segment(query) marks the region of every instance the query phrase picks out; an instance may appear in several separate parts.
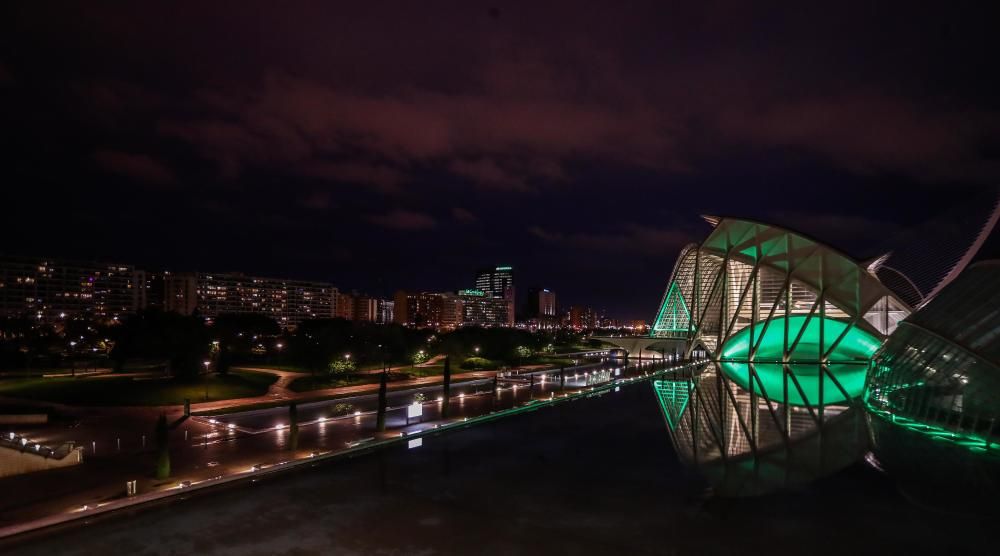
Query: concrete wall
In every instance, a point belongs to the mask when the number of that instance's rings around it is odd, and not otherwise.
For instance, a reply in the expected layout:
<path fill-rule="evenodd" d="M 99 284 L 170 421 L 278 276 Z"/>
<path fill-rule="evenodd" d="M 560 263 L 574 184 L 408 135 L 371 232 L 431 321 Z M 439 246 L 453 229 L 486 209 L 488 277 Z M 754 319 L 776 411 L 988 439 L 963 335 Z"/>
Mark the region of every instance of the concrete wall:
<path fill-rule="evenodd" d="M 69 452 L 66 456 L 60 459 L 45 456 L 34 453 L 30 448 L 23 451 L 0 445 L 0 477 L 15 475 L 50 469 L 72 466 L 82 462 L 82 448 L 78 447 Z"/>

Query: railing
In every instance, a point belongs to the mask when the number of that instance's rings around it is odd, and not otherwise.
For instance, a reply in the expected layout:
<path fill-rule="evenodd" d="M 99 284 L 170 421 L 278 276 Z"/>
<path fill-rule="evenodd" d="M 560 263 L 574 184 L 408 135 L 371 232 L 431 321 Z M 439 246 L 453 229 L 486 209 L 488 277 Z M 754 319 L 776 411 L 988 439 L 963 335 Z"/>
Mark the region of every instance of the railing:
<path fill-rule="evenodd" d="M 0 436 L 0 447 L 15 450 L 19 452 L 32 454 L 47 458 L 56 459 L 62 459 L 74 451 L 74 447 L 73 443 L 65 443 L 57 448 L 45 446 L 26 437 L 10 432 Z"/>

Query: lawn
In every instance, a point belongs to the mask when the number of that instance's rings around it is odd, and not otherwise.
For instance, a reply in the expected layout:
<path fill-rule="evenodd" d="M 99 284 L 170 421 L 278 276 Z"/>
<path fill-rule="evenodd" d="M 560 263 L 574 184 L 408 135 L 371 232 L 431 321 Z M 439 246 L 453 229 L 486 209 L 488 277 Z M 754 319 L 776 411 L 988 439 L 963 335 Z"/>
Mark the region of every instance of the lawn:
<path fill-rule="evenodd" d="M 402 368 L 399 372 L 407 374 L 414 378 L 439 375 L 443 375 L 444 363 L 436 363 L 438 364 L 429 365 L 421 367 L 416 365 L 412 368 Z M 452 364 L 451 369 L 451 373 L 455 373 L 468 372 L 461 369 L 455 364 Z"/>
<path fill-rule="evenodd" d="M 326 375 L 320 375 L 303 377 L 296 379 L 289 385 L 289 389 L 296 392 L 305 392 L 323 389 L 333 388 L 363 384 L 377 383 L 380 377 L 377 375 L 359 375 L 351 378 L 341 377 L 333 377 Z"/>
<path fill-rule="evenodd" d="M 72 405 L 89 405 L 102 406 L 125 405 L 153 406 L 158 405 L 179 405 L 189 398 L 191 403 L 257 396 L 265 394 L 268 388 L 278 378 L 268 374 L 236 371 L 225 375 L 211 375 L 192 381 L 183 381 L 174 379 L 136 380 L 126 377 L 96 378 L 36 378 L 0 380 L 0 396 L 32 400 L 47 401 Z"/>
<path fill-rule="evenodd" d="M 320 374 L 324 371 L 308 368 L 303 366 L 291 364 L 253 363 L 241 363 L 232 365 L 235 367 L 255 367 L 313 374 Z M 356 366 L 356 370 L 361 371 L 379 369 L 383 368 L 383 364 L 379 362 L 374 362 Z M 384 366 L 391 367 L 401 366 L 409 363 L 387 361 Z"/>

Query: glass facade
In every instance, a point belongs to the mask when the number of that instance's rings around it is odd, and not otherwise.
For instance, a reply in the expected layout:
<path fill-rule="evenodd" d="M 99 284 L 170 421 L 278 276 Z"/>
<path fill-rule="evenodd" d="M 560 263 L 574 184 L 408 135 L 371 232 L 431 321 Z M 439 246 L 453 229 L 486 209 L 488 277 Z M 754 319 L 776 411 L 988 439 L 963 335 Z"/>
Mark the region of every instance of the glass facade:
<path fill-rule="evenodd" d="M 689 340 L 689 351 L 704 349 L 712 357 L 745 359 L 749 361 L 800 362 L 867 361 L 879 344 L 910 312 L 910 308 L 857 262 L 831 248 L 799 234 L 762 223 L 728 218 L 719 220 L 710 236 L 701 244 L 686 247 L 679 256 L 654 321 L 652 337 Z"/>
<path fill-rule="evenodd" d="M 703 243 L 686 247 L 679 256 L 654 321 L 652 338 L 685 340 L 688 355 L 701 354 L 708 360 L 701 370 L 652 384 L 678 454 L 707 478 L 717 493 L 736 496 L 757 494 L 814 480 L 859 460 L 868 447 L 862 400 L 869 363 L 886 337 L 896 329 L 911 309 L 861 265 L 838 251 L 792 231 L 752 221 L 728 218 L 713 220 L 715 227 Z"/>
<path fill-rule="evenodd" d="M 995 496 L 1000 490 L 1000 327 L 1000 262 L 990 261 L 971 266 L 919 311 L 903 322 L 875 356 L 864 394 L 875 454 L 886 469 L 910 485 L 937 485 L 958 495 Z"/>

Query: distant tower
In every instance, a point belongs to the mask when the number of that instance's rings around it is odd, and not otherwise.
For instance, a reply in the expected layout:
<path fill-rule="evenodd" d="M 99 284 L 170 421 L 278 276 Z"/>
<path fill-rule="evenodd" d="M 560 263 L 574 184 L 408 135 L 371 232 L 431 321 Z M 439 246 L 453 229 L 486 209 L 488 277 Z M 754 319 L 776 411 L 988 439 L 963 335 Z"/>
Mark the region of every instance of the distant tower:
<path fill-rule="evenodd" d="M 515 291 L 512 266 L 506 265 L 499 265 L 492 269 L 485 269 L 478 271 L 476 279 L 476 289 L 481 290 L 494 299 L 505 299 L 507 308 L 507 314 L 506 323 L 511 326 L 514 324 Z"/>
<path fill-rule="evenodd" d="M 539 295 L 540 316 L 549 317 L 555 317 L 557 309 L 556 300 L 556 294 L 550 290 L 544 289 Z"/>

